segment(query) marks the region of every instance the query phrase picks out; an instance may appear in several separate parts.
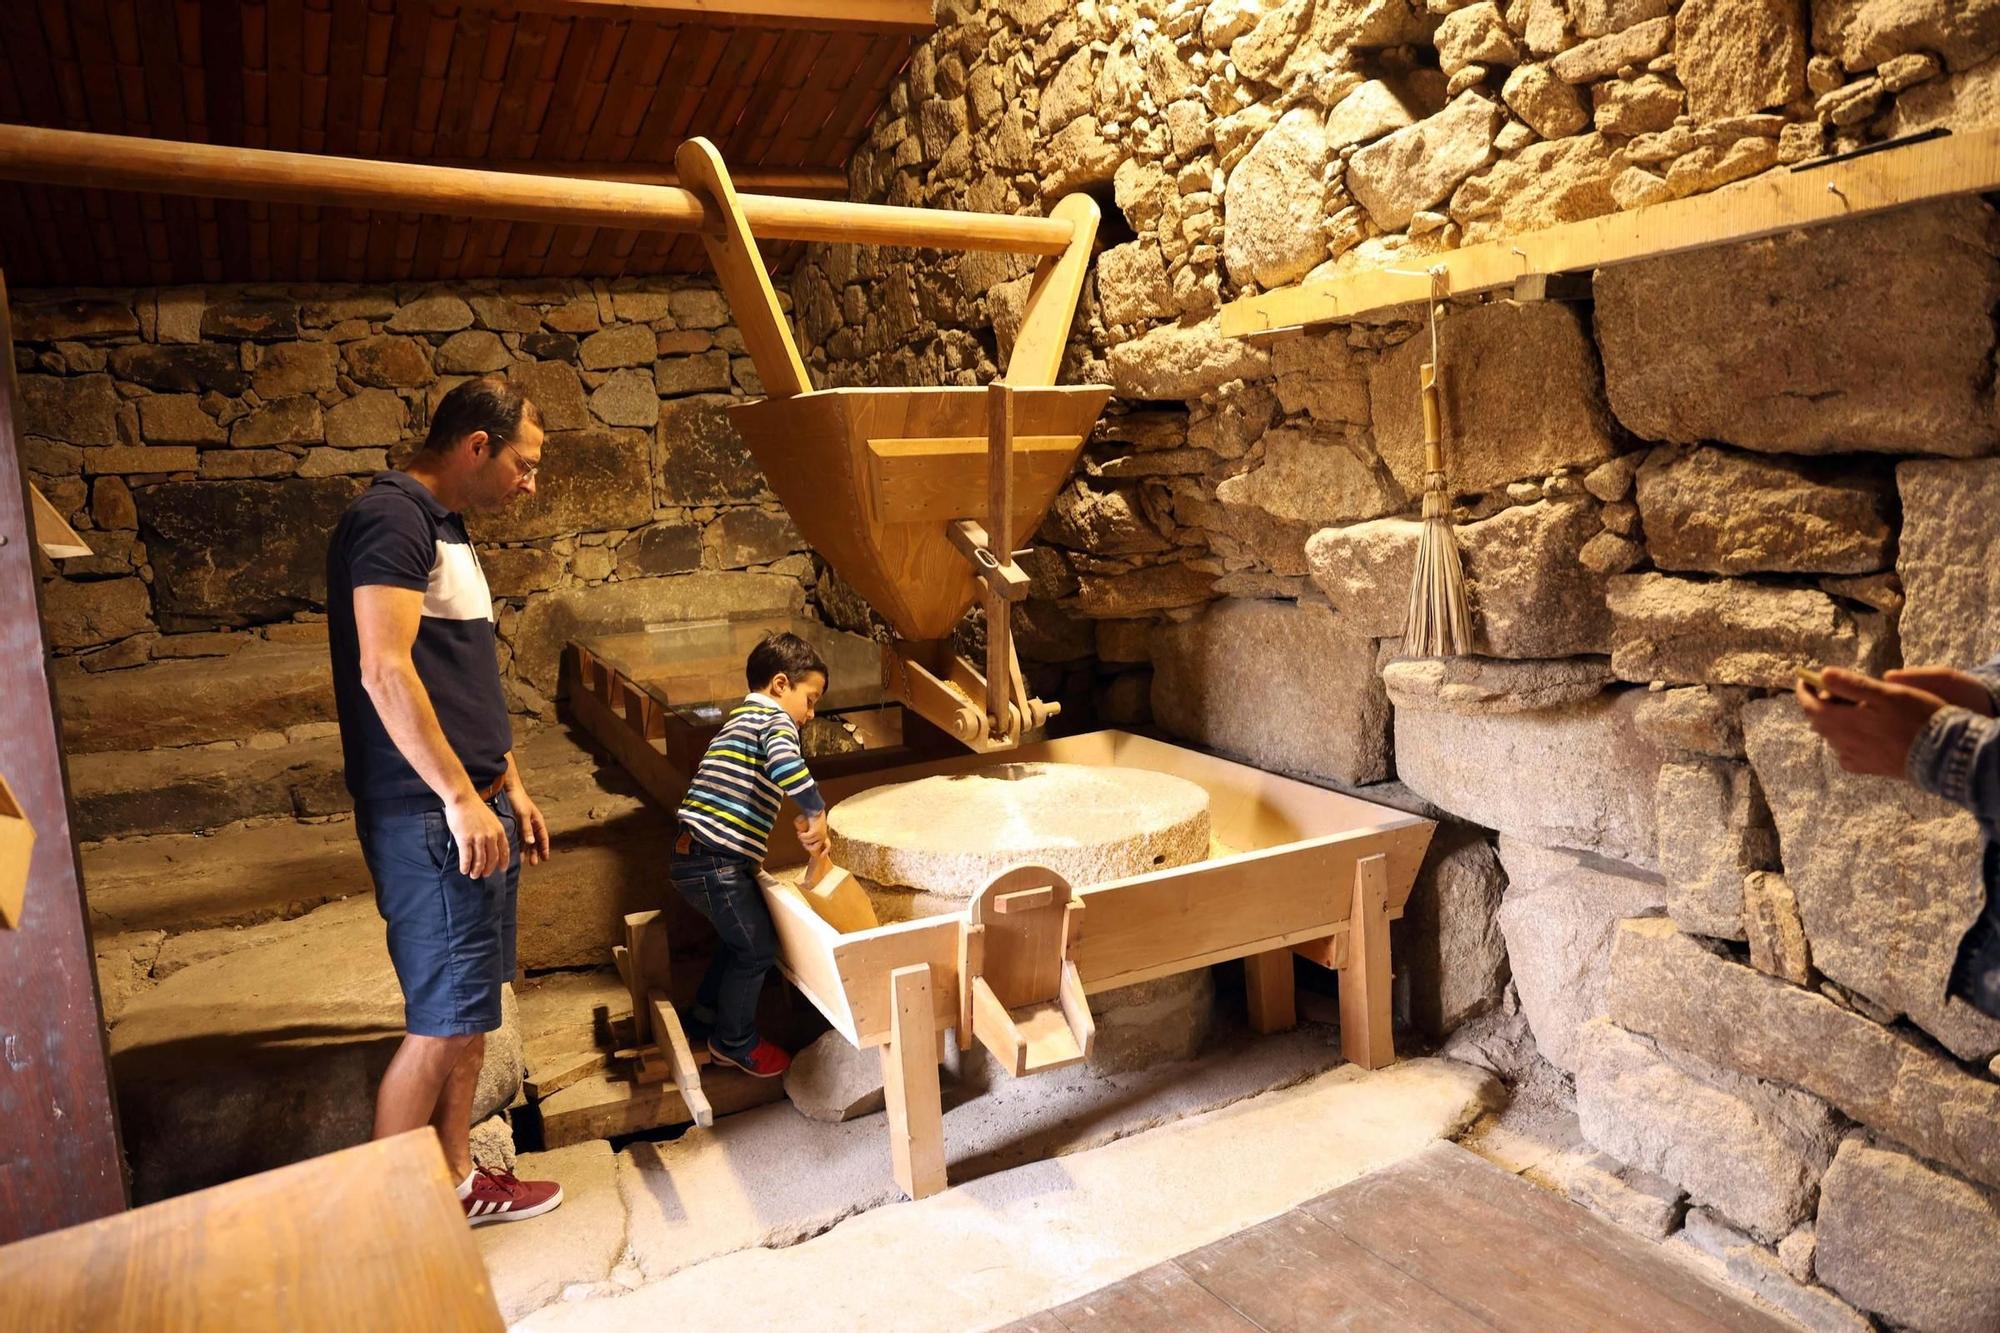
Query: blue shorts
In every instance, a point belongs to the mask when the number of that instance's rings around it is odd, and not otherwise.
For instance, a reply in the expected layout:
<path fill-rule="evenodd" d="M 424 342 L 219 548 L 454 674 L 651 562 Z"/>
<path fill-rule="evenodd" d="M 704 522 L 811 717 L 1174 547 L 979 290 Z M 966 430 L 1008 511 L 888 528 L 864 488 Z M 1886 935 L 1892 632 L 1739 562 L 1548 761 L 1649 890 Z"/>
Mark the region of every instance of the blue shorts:
<path fill-rule="evenodd" d="M 520 857 L 519 829 L 509 800 L 503 793 L 489 802 L 507 834 L 511 854 L 506 868 L 475 880 L 459 872 L 459 851 L 441 808 L 412 810 L 404 806 L 357 805 L 356 826 L 364 857 L 375 885 L 378 910 L 387 925 L 387 946 L 405 999 L 406 1029 L 410 1034 L 437 1037 L 471 1035 L 495 1030 L 501 1025 L 501 984 L 512 980 L 516 967 L 516 907 Z"/>

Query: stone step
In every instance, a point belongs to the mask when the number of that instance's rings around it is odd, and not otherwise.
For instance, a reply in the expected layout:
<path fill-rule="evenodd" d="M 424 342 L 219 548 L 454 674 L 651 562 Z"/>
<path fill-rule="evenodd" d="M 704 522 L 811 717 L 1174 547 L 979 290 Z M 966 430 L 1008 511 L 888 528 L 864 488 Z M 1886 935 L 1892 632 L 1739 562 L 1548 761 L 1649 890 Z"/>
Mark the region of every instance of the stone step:
<path fill-rule="evenodd" d="M 671 831 L 667 817 L 631 791 L 619 769 L 598 766 L 597 758 L 560 728 L 543 728 L 519 742 L 516 757 L 550 827 L 553 855 L 544 865 L 523 867 L 519 911 L 519 961 L 524 970 L 603 965 L 613 944 L 622 941 L 624 913 L 665 908 L 671 937 L 688 942 L 702 937 L 707 927 L 673 892 L 666 879 Z M 176 833 L 118 839 L 82 847 L 84 881 L 94 929 L 101 934 L 159 930 L 171 935 L 296 917 L 328 901 L 373 891 L 349 817 L 318 820 L 266 819 L 231 824 L 207 834 Z"/>
<path fill-rule="evenodd" d="M 60 675 L 56 689 L 66 751 L 73 756 L 93 752 L 198 745 L 286 730 L 297 725 L 334 721 L 330 660 L 324 644 L 254 644 L 226 657 L 173 659 L 124 670 Z"/>
<path fill-rule="evenodd" d="M 351 810 L 352 802 L 345 786 L 339 737 L 327 736 L 268 748 L 209 749 L 200 747 L 73 754 L 69 766 L 76 837 L 88 841 L 135 835 L 208 830 L 260 816 L 323 816 Z"/>
<path fill-rule="evenodd" d="M 131 1163 L 135 1202 L 149 1202 L 364 1141 L 371 1134 L 374 1088 L 403 1034 L 402 1001 L 372 901 L 356 898 L 320 908 L 300 918 L 238 932 L 237 947 L 184 967 L 130 998 L 109 1037 L 123 1142 Z M 517 1007 L 509 994 L 503 1008 L 503 1027 L 488 1038 L 487 1057 L 471 1115 L 474 1123 L 509 1105 L 518 1093 L 523 1071 Z"/>
<path fill-rule="evenodd" d="M 341 746 L 337 734 L 324 734 L 261 749 L 255 744 L 232 748 L 189 747 L 73 753 L 69 762 L 76 837 L 85 841 L 150 834 L 203 832 L 249 819 L 278 816 L 310 818 L 350 811 L 353 803 L 345 785 Z M 537 799 L 554 799 L 595 789 L 626 790 L 622 773 L 601 771 L 608 761 L 567 728 L 522 720 L 516 731 L 516 761 Z M 332 723 L 307 724 L 308 730 L 330 730 Z"/>

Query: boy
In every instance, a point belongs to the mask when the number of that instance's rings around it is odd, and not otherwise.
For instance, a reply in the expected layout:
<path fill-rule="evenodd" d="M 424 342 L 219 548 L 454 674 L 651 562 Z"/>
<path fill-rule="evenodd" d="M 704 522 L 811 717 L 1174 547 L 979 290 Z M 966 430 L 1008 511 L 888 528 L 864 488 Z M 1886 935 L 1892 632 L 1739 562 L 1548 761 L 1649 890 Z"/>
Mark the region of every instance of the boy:
<path fill-rule="evenodd" d="M 804 762 L 797 728 L 811 719 L 827 684 L 827 663 L 806 640 L 782 631 L 765 637 L 749 654 L 745 679 L 751 691 L 707 748 L 676 816 L 679 824 L 670 876 L 677 891 L 712 923 L 720 939 L 719 951 L 699 986 L 692 1018 L 709 1026 L 708 1048 L 715 1060 L 761 1078 L 779 1077 L 789 1067 L 790 1055 L 757 1035 L 755 1017 L 764 977 L 775 961 L 775 931 L 755 877 L 782 801 L 789 796 L 804 813 L 799 836 L 809 853 L 826 850 L 826 806 Z"/>

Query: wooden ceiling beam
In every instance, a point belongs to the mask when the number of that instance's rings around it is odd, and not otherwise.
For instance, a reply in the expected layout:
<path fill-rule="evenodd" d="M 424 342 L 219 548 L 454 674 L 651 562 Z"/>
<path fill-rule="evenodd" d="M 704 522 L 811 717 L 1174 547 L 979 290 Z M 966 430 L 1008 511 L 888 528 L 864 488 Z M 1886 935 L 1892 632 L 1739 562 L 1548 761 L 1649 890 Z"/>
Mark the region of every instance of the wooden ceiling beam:
<path fill-rule="evenodd" d="M 460 0 L 455 7 L 521 13 L 539 13 L 571 17 L 687 23 L 722 28 L 798 28 L 819 31 L 846 31 L 926 36 L 936 30 L 931 0 Z M 434 7 L 438 0 L 398 0 L 404 6 Z"/>
<path fill-rule="evenodd" d="M 607 226 L 720 234 L 721 223 L 698 194 L 676 187 L 407 164 L 0 124 L 0 179 L 42 182 L 69 189 L 132 190 L 339 208 L 417 212 L 458 220 L 477 216 L 585 228 Z M 1068 249 L 1075 229 L 1065 218 L 978 213 L 747 193 L 737 203 L 759 241 L 796 240 L 1055 255 Z M 437 257 L 419 244 L 419 268 L 435 270 Z"/>
<path fill-rule="evenodd" d="M 654 186 L 679 186 L 679 179 L 674 167 L 658 163 L 624 162 L 547 161 L 538 159 L 489 160 L 473 159 L 430 159 L 413 164 L 524 175 L 565 177 Z M 845 194 L 849 184 L 846 172 L 836 168 L 800 167 L 754 167 L 730 173 L 733 181 L 745 189 L 783 194 Z"/>

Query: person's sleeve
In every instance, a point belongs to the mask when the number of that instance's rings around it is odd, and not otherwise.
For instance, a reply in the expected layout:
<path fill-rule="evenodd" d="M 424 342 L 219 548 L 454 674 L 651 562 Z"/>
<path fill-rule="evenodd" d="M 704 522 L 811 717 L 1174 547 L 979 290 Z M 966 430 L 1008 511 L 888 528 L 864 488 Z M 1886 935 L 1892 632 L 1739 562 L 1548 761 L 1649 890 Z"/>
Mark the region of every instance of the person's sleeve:
<path fill-rule="evenodd" d="M 1982 682 L 1986 687 L 1992 699 L 1995 714 L 2000 716 L 2000 655 L 1979 666 L 1971 668 L 1969 673 Z"/>
<path fill-rule="evenodd" d="M 415 505 L 390 495 L 381 502 L 360 505 L 352 512 L 346 546 L 353 586 L 388 586 L 419 591 L 427 590 L 436 559 L 435 540 L 429 524 Z"/>
<path fill-rule="evenodd" d="M 764 737 L 768 776 L 811 818 L 826 810 L 826 803 L 806 765 L 796 732 L 787 719 L 777 718 L 767 729 Z"/>
<path fill-rule="evenodd" d="M 1972 810 L 1985 824 L 2000 822 L 2000 720 L 1984 717 L 1964 708 L 1948 705 L 1934 713 L 1912 745 L 1906 765 L 1907 776 L 1918 787 Z"/>

